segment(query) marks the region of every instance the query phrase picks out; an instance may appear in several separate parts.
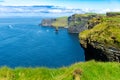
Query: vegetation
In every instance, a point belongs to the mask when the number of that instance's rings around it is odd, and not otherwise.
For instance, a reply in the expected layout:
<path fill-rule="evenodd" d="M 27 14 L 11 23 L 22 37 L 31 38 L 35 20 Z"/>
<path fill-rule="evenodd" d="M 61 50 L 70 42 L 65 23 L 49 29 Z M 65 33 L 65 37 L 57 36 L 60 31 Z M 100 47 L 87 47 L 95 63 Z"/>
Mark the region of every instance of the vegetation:
<path fill-rule="evenodd" d="M 95 17 L 104 16 L 104 14 L 100 14 L 92 13 L 87 13 L 83 14 L 76 14 L 72 15 L 71 19 L 72 17 L 72 21 L 70 21 L 69 26 L 71 27 L 78 26 L 82 25 L 80 26 L 86 26 L 85 23 L 86 25 L 89 19 L 90 21 L 90 19 Z"/>
<path fill-rule="evenodd" d="M 0 80 L 74 80 L 73 78 L 76 74 L 74 74 L 76 70 L 77 74 L 80 71 L 81 71 L 81 74 L 78 74 L 81 79 L 82 80 L 120 80 L 119 76 L 120 72 L 119 69 L 120 71 L 120 64 L 116 62 L 102 62 L 88 61 L 90 62 L 85 62 L 77 63 L 73 65 L 69 66 L 71 67 L 66 67 L 55 69 L 41 68 L 43 67 L 39 68 L 17 68 L 13 69 L 6 67 L 1 67 L 0 70 Z"/>
<path fill-rule="evenodd" d="M 120 14 L 120 12 L 107 12 L 106 15 L 110 17 L 117 16 L 119 16 Z"/>
<path fill-rule="evenodd" d="M 75 14 L 75 17 L 92 17 L 90 16 L 94 15 L 97 16 L 95 15 L 100 16 L 105 16 L 105 14 L 101 14 L 93 13 L 86 13 L 84 14 Z"/>
<path fill-rule="evenodd" d="M 93 28 L 89 30 L 86 30 L 81 33 L 80 33 L 79 37 L 81 38 L 79 39 L 89 39 L 89 40 L 98 42 L 107 45 L 105 46 L 109 45 L 110 47 L 110 45 L 116 47 L 120 47 L 120 17 L 119 16 L 116 16 L 112 17 L 103 17 L 99 19 L 101 20 L 94 21 L 97 19 L 90 20 L 94 22 L 100 21 L 98 22 L 100 23 Z"/>
<path fill-rule="evenodd" d="M 59 17 L 61 18 L 57 18 L 52 24 L 52 26 L 57 27 L 68 27 L 68 17 Z"/>
<path fill-rule="evenodd" d="M 82 25 L 84 25 L 87 21 L 91 14 L 75 14 L 71 16 L 71 20 L 72 19 L 69 23 L 69 26 L 72 27 Z"/>

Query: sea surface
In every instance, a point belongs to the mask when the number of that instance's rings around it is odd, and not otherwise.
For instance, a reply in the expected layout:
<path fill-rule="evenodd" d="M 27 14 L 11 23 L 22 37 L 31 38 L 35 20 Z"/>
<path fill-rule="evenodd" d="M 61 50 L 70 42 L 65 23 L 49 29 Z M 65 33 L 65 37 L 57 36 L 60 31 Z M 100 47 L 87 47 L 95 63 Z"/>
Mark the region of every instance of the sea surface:
<path fill-rule="evenodd" d="M 41 21 L 42 18 L 40 17 L 34 17 L 30 16 L 32 17 L 10 17 L 0 18 L 0 66 L 7 66 L 12 68 L 19 67 L 41 67 L 41 66 L 53 68 L 59 67 L 68 66 L 77 62 L 84 61 L 85 61 L 84 54 L 84 52 L 79 43 L 78 35 L 76 34 L 69 34 L 66 29 L 61 28 L 58 32 L 55 32 L 55 29 L 51 27 L 43 27 L 38 25 Z"/>

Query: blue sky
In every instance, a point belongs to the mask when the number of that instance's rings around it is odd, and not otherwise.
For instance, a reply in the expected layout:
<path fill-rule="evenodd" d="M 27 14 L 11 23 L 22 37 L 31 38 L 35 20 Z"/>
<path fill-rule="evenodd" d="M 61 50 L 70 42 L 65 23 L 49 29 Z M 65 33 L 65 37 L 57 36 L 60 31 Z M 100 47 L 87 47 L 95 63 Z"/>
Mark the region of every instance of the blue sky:
<path fill-rule="evenodd" d="M 87 9 L 85 8 L 94 9 L 108 9 L 106 8 L 112 9 L 116 9 L 120 8 L 120 0 L 0 0 L 0 5 L 19 5 L 17 6 L 22 5 L 22 6 L 29 5 L 49 5 L 60 6 L 70 8 L 74 8 Z"/>

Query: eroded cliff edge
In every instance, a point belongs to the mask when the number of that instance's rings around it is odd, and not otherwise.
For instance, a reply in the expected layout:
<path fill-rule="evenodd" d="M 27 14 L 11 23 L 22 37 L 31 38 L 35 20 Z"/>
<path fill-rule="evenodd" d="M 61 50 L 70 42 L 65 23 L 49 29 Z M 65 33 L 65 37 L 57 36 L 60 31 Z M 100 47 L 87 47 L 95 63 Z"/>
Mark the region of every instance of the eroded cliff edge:
<path fill-rule="evenodd" d="M 88 60 L 94 59 L 100 61 L 115 61 L 120 62 L 120 16 L 114 16 L 110 17 L 106 16 L 107 17 L 103 17 L 98 19 L 96 18 L 97 19 L 92 19 L 91 18 L 90 23 L 94 22 L 93 23 L 97 22 L 95 21 L 98 20 L 96 21 L 100 23 L 98 23 L 91 29 L 90 30 L 86 30 L 82 32 L 79 34 L 80 42 L 85 51 L 85 59 Z"/>
<path fill-rule="evenodd" d="M 75 14 L 69 17 L 68 18 L 68 32 L 71 33 L 78 33 L 88 29 L 88 25 L 87 24 L 89 20 L 93 18 L 98 17 L 98 15 L 96 14 L 89 14 L 85 13 L 87 14 Z"/>
<path fill-rule="evenodd" d="M 78 33 L 84 31 L 84 30 L 92 28 L 94 24 L 89 24 L 89 26 L 87 25 L 89 20 L 96 17 L 99 17 L 99 15 L 95 14 L 91 14 L 88 13 L 84 14 L 74 14 L 68 17 L 60 17 L 52 19 L 51 18 L 47 19 L 43 19 L 40 25 L 43 26 L 47 26 L 48 28 L 48 26 L 52 27 L 50 26 L 55 27 L 59 27 L 68 28 L 68 32 L 71 33 Z"/>

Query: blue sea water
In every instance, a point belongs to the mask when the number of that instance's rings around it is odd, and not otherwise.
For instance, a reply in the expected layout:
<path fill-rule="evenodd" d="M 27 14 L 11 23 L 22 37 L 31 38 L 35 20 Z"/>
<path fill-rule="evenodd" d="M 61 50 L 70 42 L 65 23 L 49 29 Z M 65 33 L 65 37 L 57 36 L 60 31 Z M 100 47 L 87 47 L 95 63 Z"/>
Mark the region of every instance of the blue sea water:
<path fill-rule="evenodd" d="M 54 28 L 50 27 L 46 27 L 38 26 L 39 22 L 40 24 L 41 18 L 39 17 L 6 17 L 4 18 L 0 18 L 0 66 L 8 66 L 13 68 L 16 67 L 38 67 L 42 66 L 55 68 L 57 67 L 68 66 L 74 63 L 85 60 L 84 56 L 84 52 L 79 43 L 78 36 L 77 34 L 69 34 L 66 29 L 61 28 L 58 33 L 56 33 Z"/>

